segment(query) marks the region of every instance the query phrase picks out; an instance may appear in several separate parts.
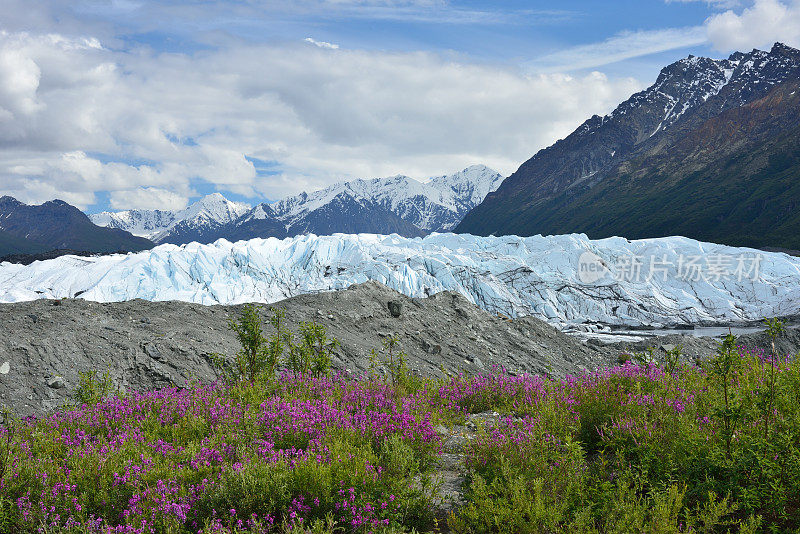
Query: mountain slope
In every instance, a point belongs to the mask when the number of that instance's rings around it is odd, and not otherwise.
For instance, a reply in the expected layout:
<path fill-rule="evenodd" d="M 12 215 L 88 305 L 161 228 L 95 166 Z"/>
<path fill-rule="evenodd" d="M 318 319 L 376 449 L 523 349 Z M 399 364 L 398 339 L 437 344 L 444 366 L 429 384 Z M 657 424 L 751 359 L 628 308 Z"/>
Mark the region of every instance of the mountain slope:
<path fill-rule="evenodd" d="M 18 253 L 35 253 L 58 249 L 68 249 L 91 252 L 141 251 L 151 248 L 154 244 L 146 239 L 134 236 L 120 229 L 99 227 L 92 223 L 88 217 L 78 209 L 60 200 L 55 200 L 39 205 L 27 205 L 9 196 L 2 196 L 0 200 L 0 256 Z"/>
<path fill-rule="evenodd" d="M 92 221 L 101 226 L 119 228 L 140 236 L 146 237 L 158 243 L 170 243 L 179 244 L 195 241 L 204 242 L 211 239 L 207 236 L 215 235 L 219 228 L 246 213 L 251 208 L 247 204 L 230 201 L 219 193 L 213 193 L 202 198 L 185 209 L 176 211 L 150 210 L 130 210 L 118 212 L 106 212 L 90 215 Z"/>
<path fill-rule="evenodd" d="M 424 232 L 398 215 L 372 200 L 354 196 L 347 192 L 342 192 L 318 208 L 306 213 L 304 217 L 295 220 L 288 230 L 288 234 L 292 236 L 312 233 L 320 235 L 329 235 L 335 233 L 355 234 L 360 233 L 390 234 L 395 233 L 408 237 L 423 236 Z"/>
<path fill-rule="evenodd" d="M 153 240 L 155 236 L 164 231 L 177 222 L 179 211 L 159 210 L 126 210 L 117 212 L 102 212 L 88 215 L 90 219 L 95 225 L 112 228 L 116 228 L 127 231 L 134 235 Z"/>
<path fill-rule="evenodd" d="M 537 153 L 462 221 L 455 231 L 477 234 L 514 234 L 523 235 L 583 232 L 594 238 L 621 235 L 632 238 L 679 235 L 736 245 L 796 248 L 800 245 L 800 225 L 796 214 L 798 162 L 797 116 L 798 106 L 796 87 L 800 74 L 800 51 L 776 43 L 770 52 L 737 53 L 724 60 L 689 57 L 663 69 L 655 85 L 623 102 L 609 117 L 592 117 L 567 138 Z"/>
<path fill-rule="evenodd" d="M 0 229 L 0 257 L 15 254 L 31 254 L 43 252 L 45 247 L 39 244 L 31 242 L 23 238 L 18 237 L 5 230 Z"/>

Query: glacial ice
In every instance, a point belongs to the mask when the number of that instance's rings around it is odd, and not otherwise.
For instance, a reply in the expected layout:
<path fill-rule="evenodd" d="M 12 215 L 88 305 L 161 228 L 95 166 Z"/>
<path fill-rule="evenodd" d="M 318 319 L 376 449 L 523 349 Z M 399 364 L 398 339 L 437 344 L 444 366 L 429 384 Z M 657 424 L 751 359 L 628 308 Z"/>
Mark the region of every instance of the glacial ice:
<path fill-rule="evenodd" d="M 0 263 L 0 303 L 47 298 L 77 297 L 106 303 L 140 298 L 155 301 L 176 300 L 205 304 L 270 303 L 299 294 L 342 289 L 356 283 L 375 280 L 414 298 L 448 290 L 457 291 L 485 310 L 511 316 L 532 315 L 563 327 L 587 322 L 607 324 L 658 327 L 671 325 L 724 323 L 759 320 L 764 317 L 796 315 L 800 307 L 800 259 L 783 254 L 706 243 L 680 237 L 628 241 L 618 237 L 590 241 L 585 235 L 480 237 L 447 233 L 418 238 L 366 234 L 257 239 L 232 243 L 223 239 L 211 244 L 163 245 L 141 253 L 92 257 L 65 256 L 28 265 Z"/>

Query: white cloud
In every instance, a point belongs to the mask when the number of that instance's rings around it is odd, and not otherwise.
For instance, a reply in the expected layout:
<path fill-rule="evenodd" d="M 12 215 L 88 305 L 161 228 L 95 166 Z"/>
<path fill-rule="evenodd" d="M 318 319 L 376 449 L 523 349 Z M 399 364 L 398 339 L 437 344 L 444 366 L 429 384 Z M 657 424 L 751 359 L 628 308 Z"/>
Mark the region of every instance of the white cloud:
<path fill-rule="evenodd" d="M 321 48 L 330 49 L 338 49 L 339 45 L 323 41 L 318 41 L 310 37 L 304 39 L 304 41 L 314 45 Z"/>
<path fill-rule="evenodd" d="M 150 187 L 142 187 L 131 190 L 115 191 L 110 195 L 110 205 L 112 209 L 120 210 L 133 209 L 147 209 L 180 210 L 185 208 L 188 202 L 188 198 L 165 189 Z"/>
<path fill-rule="evenodd" d="M 739 14 L 730 9 L 710 16 L 703 25 L 643 31 L 623 32 L 603 41 L 569 48 L 540 58 L 528 64 L 534 72 L 565 72 L 598 67 L 633 58 L 710 43 L 719 51 L 749 50 L 753 48 L 768 48 L 777 40 L 796 47 L 800 46 L 800 0 L 756 0 Z M 720 9 L 742 6 L 741 0 L 665 0 L 669 3 L 703 2 Z"/>
<path fill-rule="evenodd" d="M 787 1 L 771 0 L 756 0 L 753 5 L 738 14 L 731 10 L 710 17 L 707 23 L 707 27 L 709 39 L 715 48 L 721 51 L 744 50 L 768 47 L 776 41 L 780 41 L 791 46 L 800 46 L 800 0 Z"/>
<path fill-rule="evenodd" d="M 603 41 L 569 48 L 543 57 L 529 64 L 536 72 L 557 72 L 599 67 L 628 59 L 666 51 L 685 48 L 701 44 L 707 41 L 706 31 L 701 25 L 687 28 L 671 28 L 646 31 L 624 32 Z"/>
<path fill-rule="evenodd" d="M 742 2 L 741 0 L 664 0 L 668 3 L 704 3 L 716 8 L 731 8 L 740 6 Z"/>
<path fill-rule="evenodd" d="M 566 135 L 592 113 L 606 113 L 642 85 L 633 79 L 609 79 L 598 72 L 576 78 L 559 74 L 527 75 L 506 67 L 450 61 L 431 53 L 394 53 L 322 48 L 301 43 L 280 45 L 239 45 L 193 54 L 158 54 L 141 50 L 122 52 L 85 37 L 75 38 L 7 32 L 0 37 L 0 191 L 30 202 L 59 196 L 85 206 L 94 202 L 96 191 L 109 191 L 116 206 L 127 200 L 142 206 L 168 208 L 193 195 L 193 181 L 202 180 L 216 185 L 220 190 L 275 198 L 345 178 L 383 176 L 401 172 L 418 177 L 440 174 L 482 161 L 508 174 L 537 150 Z M 260 177 L 248 157 L 272 162 L 278 174 L 273 177 Z"/>

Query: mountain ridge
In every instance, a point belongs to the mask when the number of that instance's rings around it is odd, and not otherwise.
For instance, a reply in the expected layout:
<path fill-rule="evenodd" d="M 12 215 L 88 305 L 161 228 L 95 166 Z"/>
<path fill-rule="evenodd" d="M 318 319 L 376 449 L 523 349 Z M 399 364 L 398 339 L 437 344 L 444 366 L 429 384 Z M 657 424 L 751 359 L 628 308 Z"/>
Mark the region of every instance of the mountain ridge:
<path fill-rule="evenodd" d="M 736 135 L 741 113 L 759 114 L 759 107 L 748 106 L 763 99 L 780 86 L 800 79 L 800 51 L 778 43 L 768 52 L 757 50 L 747 53 L 736 52 L 723 61 L 690 56 L 663 68 L 654 85 L 630 97 L 607 116 L 590 118 L 570 135 L 535 154 L 464 218 L 455 231 L 479 235 L 498 234 L 534 235 L 585 232 L 595 239 L 620 234 L 632 238 L 656 237 L 679 234 L 728 244 L 759 247 L 772 246 L 796 249 L 800 241 L 773 233 L 765 238 L 745 238 L 732 230 L 707 231 L 720 221 L 695 216 L 699 212 L 709 212 L 708 205 L 695 201 L 694 197 L 710 199 L 712 186 L 698 181 L 697 173 L 725 190 L 736 190 L 734 195 L 713 198 L 712 211 L 734 213 L 740 205 L 749 206 L 756 201 L 744 191 L 738 172 L 746 172 L 746 181 L 758 197 L 765 179 L 755 167 L 725 173 L 718 171 L 739 166 L 733 143 L 741 150 L 760 151 L 765 159 L 778 155 L 764 152 L 771 143 L 789 132 L 787 125 L 796 112 L 796 101 L 772 102 L 771 112 L 759 115 L 765 122 L 757 137 Z M 683 162 L 668 155 L 687 138 L 698 139 L 711 125 L 730 134 L 704 146 L 702 157 L 694 156 L 691 173 Z M 766 176 L 783 211 L 791 207 L 791 194 L 785 196 L 781 177 L 768 169 Z M 754 234 L 763 234 L 768 225 L 763 222 L 764 208 L 753 210 L 751 219 L 722 215 L 727 225 L 762 220 Z M 671 225 L 654 221 L 670 219 L 670 209 L 687 214 L 697 223 L 690 225 Z M 656 195 L 659 184 L 681 182 L 668 197 Z M 797 151 L 789 141 L 790 168 L 798 170 Z M 783 221 L 773 216 L 769 223 L 780 227 Z M 648 202 L 636 201 L 644 196 Z"/>
<path fill-rule="evenodd" d="M 159 243 L 183 244 L 193 241 L 208 243 L 220 238 L 239 240 L 261 237 L 283 238 L 303 234 L 361 233 L 398 234 L 408 237 L 419 237 L 432 232 L 449 231 L 491 191 L 495 190 L 503 180 L 502 175 L 483 165 L 473 165 L 453 174 L 432 177 L 425 183 L 404 175 L 339 182 L 320 190 L 293 195 L 272 203 L 262 203 L 245 210 L 243 204 L 229 201 L 219 193 L 207 196 L 180 212 L 130 210 L 116 213 L 105 212 L 91 216 L 96 223 L 139 231 Z M 213 204 L 215 209 L 204 210 L 197 207 L 202 202 Z"/>
<path fill-rule="evenodd" d="M 9 196 L 1 196 L 0 201 L 0 257 L 12 254 L 38 254 L 60 249 L 68 249 L 90 253 L 146 250 L 153 247 L 153 243 L 146 239 L 134 236 L 128 232 L 118 229 L 97 226 L 79 209 L 61 200 L 52 200 L 39 205 L 29 205 Z"/>
<path fill-rule="evenodd" d="M 217 192 L 203 197 L 183 210 L 127 210 L 116 212 L 102 212 L 88 216 L 94 223 L 103 226 L 119 228 L 160 243 L 165 242 L 173 243 L 183 237 L 202 234 L 237 218 L 251 208 L 248 204 L 230 201 L 221 194 Z"/>

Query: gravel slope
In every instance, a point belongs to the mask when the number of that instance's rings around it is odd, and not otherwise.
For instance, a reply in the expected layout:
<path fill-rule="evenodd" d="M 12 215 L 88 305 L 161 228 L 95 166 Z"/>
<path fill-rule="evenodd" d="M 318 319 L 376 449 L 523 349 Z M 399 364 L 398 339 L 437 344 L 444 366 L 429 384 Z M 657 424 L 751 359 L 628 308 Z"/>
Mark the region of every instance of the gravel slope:
<path fill-rule="evenodd" d="M 75 299 L 35 301 L 0 305 L 0 365 L 9 361 L 9 374 L 0 375 L 0 403 L 9 406 L 19 415 L 42 414 L 61 406 L 71 397 L 82 370 L 108 370 L 117 387 L 142 390 L 184 384 L 193 377 L 205 382 L 214 380 L 217 376 L 210 363 L 212 353 L 234 356 L 239 344 L 226 322 L 239 314 L 242 306 L 208 306 L 178 302 L 154 302 L 139 300 L 117 303 L 99 303 Z M 557 377 L 615 363 L 620 352 L 643 349 L 646 345 L 683 344 L 688 355 L 702 357 L 714 351 L 715 340 L 676 336 L 650 339 L 645 342 L 602 345 L 566 335 L 536 318 L 527 317 L 511 320 L 490 314 L 474 306 L 458 293 L 444 292 L 422 299 L 411 299 L 376 282 L 363 283 L 341 291 L 301 295 L 273 305 L 286 308 L 287 325 L 293 328 L 302 321 L 316 321 L 325 325 L 329 335 L 342 342 L 333 360 L 335 369 L 357 375 L 368 370 L 370 350 L 381 348 L 381 339 L 396 334 L 413 370 L 425 376 L 442 376 L 442 372 L 482 372 L 497 364 L 512 372 L 546 373 Z M 779 352 L 796 352 L 800 344 L 800 332 L 793 329 L 779 347 Z M 402 309 L 399 317 L 393 317 L 388 302 L 398 302 Z M 743 343 L 766 345 L 766 340 L 751 335 Z M 265 306 L 263 316 L 267 319 L 269 306 Z"/>
<path fill-rule="evenodd" d="M 207 306 L 178 302 L 153 302 L 138 300 L 119 303 L 98 303 L 77 299 L 45 300 L 0 305 L 0 364 L 9 361 L 10 373 L 0 376 L 0 400 L 21 415 L 40 413 L 62 406 L 79 382 L 79 371 L 108 370 L 117 385 L 127 389 L 146 389 L 185 384 L 188 379 L 215 380 L 216 374 L 210 363 L 212 352 L 232 356 L 239 346 L 226 321 L 238 314 L 242 306 Z M 444 372 L 480 372 L 498 363 L 513 372 L 550 373 L 558 376 L 601 365 L 606 353 L 564 334 L 535 318 L 510 320 L 491 315 L 469 303 L 460 294 L 445 292 L 423 299 L 411 299 L 375 282 L 367 282 L 342 291 L 297 296 L 273 305 L 286 308 L 287 325 L 293 328 L 302 321 L 316 321 L 325 325 L 329 335 L 342 342 L 333 361 L 335 369 L 360 374 L 369 368 L 369 351 L 380 348 L 382 337 L 396 334 L 413 370 L 427 376 L 440 376 Z M 387 302 L 400 302 L 402 309 L 400 317 L 392 317 Z M 266 321 L 270 306 L 263 307 Z"/>

